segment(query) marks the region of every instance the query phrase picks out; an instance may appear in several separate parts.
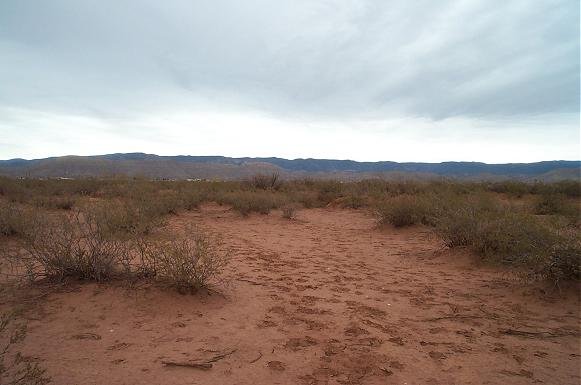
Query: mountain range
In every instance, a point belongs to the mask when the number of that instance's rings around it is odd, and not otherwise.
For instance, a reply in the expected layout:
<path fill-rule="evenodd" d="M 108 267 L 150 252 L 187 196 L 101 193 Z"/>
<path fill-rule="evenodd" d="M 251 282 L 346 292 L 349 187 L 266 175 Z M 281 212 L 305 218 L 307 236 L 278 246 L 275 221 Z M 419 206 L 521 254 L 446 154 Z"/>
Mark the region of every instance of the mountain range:
<path fill-rule="evenodd" d="M 278 172 L 283 178 L 299 178 L 303 177 L 324 178 L 332 178 L 348 180 L 379 177 L 387 179 L 400 178 L 426 179 L 431 178 L 452 178 L 474 180 L 498 180 L 507 179 L 553 181 L 568 179 L 581 179 L 581 161 L 547 161 L 532 163 L 491 164 L 476 162 L 455 162 L 427 163 L 411 162 L 401 163 L 388 161 L 370 162 L 360 162 L 349 160 L 313 159 L 253 158 L 249 157 L 235 158 L 220 156 L 163 156 L 141 153 L 119 153 L 93 156 L 64 156 L 30 160 L 22 159 L 0 160 L 0 175 L 16 177 L 47 178 L 66 177 L 70 178 L 91 177 L 134 176 L 158 179 L 206 179 L 231 180 L 248 178 L 253 175 Z"/>

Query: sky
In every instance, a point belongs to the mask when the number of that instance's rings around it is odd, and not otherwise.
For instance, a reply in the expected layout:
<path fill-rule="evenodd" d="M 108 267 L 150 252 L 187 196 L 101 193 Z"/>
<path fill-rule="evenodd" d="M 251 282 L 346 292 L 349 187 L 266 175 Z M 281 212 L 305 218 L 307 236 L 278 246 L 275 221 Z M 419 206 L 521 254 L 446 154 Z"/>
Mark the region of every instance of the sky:
<path fill-rule="evenodd" d="M 245 0 L 1 0 L 0 5 L 0 159 L 135 152 L 165 155 L 209 155 L 302 158 L 439 162 L 443 161 L 524 162 L 581 158 L 580 119 L 580 7 L 578 0 Z"/>

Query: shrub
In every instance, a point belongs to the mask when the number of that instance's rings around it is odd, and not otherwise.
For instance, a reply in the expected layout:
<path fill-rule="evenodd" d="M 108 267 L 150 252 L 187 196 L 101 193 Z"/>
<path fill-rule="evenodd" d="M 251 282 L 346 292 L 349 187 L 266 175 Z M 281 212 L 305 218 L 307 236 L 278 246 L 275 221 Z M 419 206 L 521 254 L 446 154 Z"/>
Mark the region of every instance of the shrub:
<path fill-rule="evenodd" d="M 535 202 L 533 208 L 534 213 L 540 215 L 553 215 L 574 216 L 578 215 L 578 211 L 575 206 L 571 205 L 567 200 L 566 196 L 562 194 L 551 193 L 547 194 L 543 194 L 538 197 Z"/>
<path fill-rule="evenodd" d="M 366 200 L 361 195 L 355 194 L 349 194 L 342 200 L 341 205 L 342 207 L 346 208 L 350 208 L 357 209 L 362 207 L 366 205 Z"/>
<path fill-rule="evenodd" d="M 227 203 L 231 204 L 233 209 L 237 211 L 243 216 L 247 216 L 253 212 L 259 213 L 264 215 L 269 214 L 271 210 L 277 207 L 278 203 L 273 195 L 265 192 L 241 192 L 239 193 L 234 193 L 224 196 L 223 200 Z"/>
<path fill-rule="evenodd" d="M 401 195 L 390 199 L 380 204 L 376 210 L 379 220 L 379 225 L 390 224 L 396 227 L 402 227 L 427 222 L 428 209 L 425 201 L 416 196 L 406 195 Z"/>
<path fill-rule="evenodd" d="M 49 209 L 70 210 L 73 208 L 77 200 L 71 196 L 39 196 L 33 199 L 33 205 L 39 208 Z"/>
<path fill-rule="evenodd" d="M 203 288 L 208 288 L 219 281 L 224 268 L 229 261 L 228 255 L 218 251 L 219 242 L 199 232 L 196 236 L 187 239 L 156 243 L 142 244 L 140 249 L 143 263 L 141 272 L 146 275 L 151 277 L 176 289 L 181 293 L 194 293 Z"/>
<path fill-rule="evenodd" d="M 445 216 L 438 218 L 437 230 L 447 247 L 451 247 L 468 246 L 472 244 L 479 231 L 480 222 L 482 218 L 482 212 L 475 208 L 467 206 L 468 207 L 460 207 L 449 211 Z"/>
<path fill-rule="evenodd" d="M 549 279 L 557 284 L 561 281 L 566 280 L 579 279 L 581 276 L 581 240 L 577 235 L 571 236 L 561 236 L 558 242 L 552 248 L 549 257 L 542 262 L 539 267 L 531 271 L 529 275 L 534 278 Z"/>
<path fill-rule="evenodd" d="M 164 219 L 158 207 L 144 199 L 135 200 L 129 200 L 120 201 L 116 200 L 100 202 L 90 206 L 86 210 L 88 219 L 98 224 L 99 229 L 109 236 L 125 236 L 135 234 L 147 234 L 164 223 Z"/>
<path fill-rule="evenodd" d="M 0 235 L 10 236 L 15 235 L 24 235 L 26 231 L 30 217 L 29 213 L 20 207 L 3 203 L 0 203 Z"/>
<path fill-rule="evenodd" d="M 281 186 L 280 174 L 276 172 L 269 175 L 265 175 L 261 174 L 253 176 L 250 182 L 252 186 L 256 189 L 269 190 L 278 190 Z"/>
<path fill-rule="evenodd" d="M 193 210 L 198 209 L 203 202 L 204 202 L 205 198 L 201 193 L 195 192 L 190 192 L 186 193 L 182 193 L 181 198 L 183 208 L 189 211 Z"/>
<path fill-rule="evenodd" d="M 159 216 L 171 214 L 176 215 L 183 206 L 183 199 L 177 192 L 169 190 L 165 190 L 149 196 L 141 196 L 135 201 L 141 208 L 144 213 L 148 212 L 151 216 Z"/>
<path fill-rule="evenodd" d="M 555 228 L 555 224 L 543 222 L 531 215 L 504 209 L 490 210 L 477 206 L 465 206 L 450 211 L 440 219 L 436 229 L 448 247 L 466 246 L 484 258 L 517 267 L 522 268 L 526 277 L 548 279 L 556 283 L 562 280 L 579 278 L 579 268 L 581 261 L 581 243 L 575 230 L 563 230 Z"/>
<path fill-rule="evenodd" d="M 28 276 L 32 281 L 42 278 L 59 281 L 69 278 L 101 282 L 110 279 L 118 272 L 120 268 L 128 263 L 130 256 L 128 247 L 121 241 L 111 239 L 106 237 L 106 232 L 101 228 L 99 223 L 83 217 L 78 213 L 73 216 L 66 216 L 62 215 L 56 218 L 45 218 L 36 223 L 28 232 L 23 247 L 26 253 L 22 259 L 25 265 Z"/>

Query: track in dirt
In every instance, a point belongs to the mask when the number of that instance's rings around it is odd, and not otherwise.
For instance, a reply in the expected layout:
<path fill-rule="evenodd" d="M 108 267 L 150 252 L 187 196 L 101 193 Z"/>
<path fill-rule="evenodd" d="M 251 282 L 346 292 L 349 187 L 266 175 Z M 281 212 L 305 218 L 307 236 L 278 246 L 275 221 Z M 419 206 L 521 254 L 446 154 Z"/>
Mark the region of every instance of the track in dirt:
<path fill-rule="evenodd" d="M 42 359 L 54 384 L 440 384 L 580 384 L 579 297 L 573 292 L 563 299 L 541 294 L 535 288 L 505 279 L 500 271 L 473 265 L 465 255 L 447 253 L 426 229 L 417 228 L 406 230 L 376 229 L 374 219 L 361 211 L 325 209 L 302 210 L 293 222 L 275 215 L 241 218 L 221 206 L 207 205 L 198 213 L 183 214 L 172 219 L 170 229 L 183 232 L 191 224 L 221 235 L 234 257 L 228 273 L 231 284 L 224 290 L 225 296 L 184 296 L 150 286 L 130 290 L 114 285 L 82 285 L 71 291 L 51 294 L 37 316 L 32 315 L 22 352 Z M 162 362 L 211 362 L 203 368 L 165 366 Z"/>

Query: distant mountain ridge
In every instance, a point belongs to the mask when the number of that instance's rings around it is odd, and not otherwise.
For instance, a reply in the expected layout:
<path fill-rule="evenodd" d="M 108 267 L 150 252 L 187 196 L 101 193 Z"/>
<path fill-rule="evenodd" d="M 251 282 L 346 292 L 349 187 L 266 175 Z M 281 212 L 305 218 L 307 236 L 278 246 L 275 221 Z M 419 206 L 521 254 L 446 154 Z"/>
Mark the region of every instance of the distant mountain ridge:
<path fill-rule="evenodd" d="M 547 161 L 531 163 L 490 164 L 478 162 L 451 162 L 433 163 L 407 162 L 401 163 L 388 161 L 370 162 L 360 162 L 349 160 L 319 159 L 296 159 L 292 160 L 274 157 L 247 157 L 235 158 L 220 156 L 163 156 L 141 153 L 118 153 L 92 156 L 65 156 L 31 160 L 21 159 L 0 160 L 0 175 L 20 177 L 96 177 L 119 175 L 175 179 L 197 178 L 214 179 L 240 179 L 259 173 L 278 172 L 284 177 L 330 177 L 342 179 L 358 179 L 372 177 L 412 176 L 421 178 L 442 177 L 469 179 L 498 179 L 513 178 L 527 180 L 546 180 L 579 179 L 581 175 L 581 161 Z"/>

